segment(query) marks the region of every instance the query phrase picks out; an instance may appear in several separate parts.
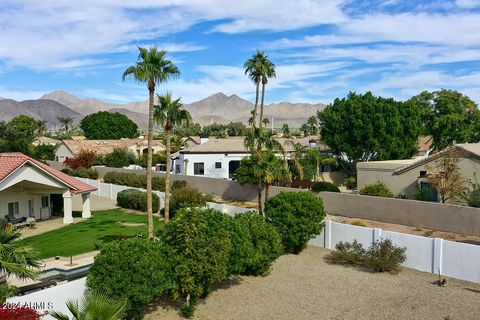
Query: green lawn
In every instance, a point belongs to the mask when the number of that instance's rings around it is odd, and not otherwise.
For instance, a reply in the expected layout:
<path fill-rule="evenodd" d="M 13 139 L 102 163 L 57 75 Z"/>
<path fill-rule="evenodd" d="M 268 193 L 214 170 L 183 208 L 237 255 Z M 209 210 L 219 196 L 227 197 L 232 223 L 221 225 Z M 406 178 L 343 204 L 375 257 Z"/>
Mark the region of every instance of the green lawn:
<path fill-rule="evenodd" d="M 97 211 L 92 213 L 92 218 L 88 220 L 66 226 L 62 228 L 24 239 L 22 242 L 27 243 L 33 247 L 39 254 L 41 258 L 57 256 L 71 256 L 96 250 L 99 244 L 101 246 L 108 242 L 124 238 L 134 236 L 140 233 L 147 235 L 147 219 L 146 215 L 138 215 L 125 213 L 120 208 L 106 211 Z M 155 230 L 159 229 L 163 222 L 154 217 Z M 138 226 L 129 226 L 123 225 L 120 223 L 143 223 L 146 225 Z"/>

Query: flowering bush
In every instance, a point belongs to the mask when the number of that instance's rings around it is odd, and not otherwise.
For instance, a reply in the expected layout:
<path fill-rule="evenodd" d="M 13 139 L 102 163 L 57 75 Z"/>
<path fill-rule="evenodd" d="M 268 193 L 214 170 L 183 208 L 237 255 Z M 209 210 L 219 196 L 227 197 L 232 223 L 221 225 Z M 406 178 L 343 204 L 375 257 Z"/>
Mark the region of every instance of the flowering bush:
<path fill-rule="evenodd" d="M 37 320 L 41 319 L 42 315 L 42 314 L 38 313 L 35 309 L 24 307 L 20 307 L 16 308 L 0 308 L 0 320 Z"/>
<path fill-rule="evenodd" d="M 76 155 L 77 156 L 71 158 L 67 158 L 64 162 L 68 167 L 72 169 L 83 168 L 90 168 L 91 166 L 99 164 L 100 160 L 96 153 L 92 151 L 82 150 Z"/>

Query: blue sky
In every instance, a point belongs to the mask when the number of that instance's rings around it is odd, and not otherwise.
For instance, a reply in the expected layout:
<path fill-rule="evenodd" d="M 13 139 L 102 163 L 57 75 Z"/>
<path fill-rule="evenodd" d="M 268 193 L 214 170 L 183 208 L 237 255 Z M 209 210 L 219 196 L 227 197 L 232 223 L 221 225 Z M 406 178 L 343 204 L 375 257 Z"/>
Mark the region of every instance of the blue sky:
<path fill-rule="evenodd" d="M 64 89 L 82 98 L 92 97 L 112 102 L 140 101 L 146 98 L 146 88 L 133 82 L 121 82 L 121 73 L 137 59 L 136 45 L 155 45 L 166 50 L 183 73 L 180 78 L 160 87 L 160 91 L 170 90 L 188 103 L 220 91 L 253 99 L 255 86 L 244 76 L 242 65 L 257 48 L 265 51 L 277 67 L 277 78 L 269 81 L 266 102 L 318 102 L 329 103 L 351 91 L 363 92 L 370 90 L 377 95 L 406 99 L 422 91 L 443 88 L 459 90 L 480 103 L 480 0 L 359 0 L 245 0 L 241 1 L 217 0 L 42 0 L 1 0 L 0 5 L 0 96 L 19 100 L 37 98 L 43 94 L 58 89 Z"/>

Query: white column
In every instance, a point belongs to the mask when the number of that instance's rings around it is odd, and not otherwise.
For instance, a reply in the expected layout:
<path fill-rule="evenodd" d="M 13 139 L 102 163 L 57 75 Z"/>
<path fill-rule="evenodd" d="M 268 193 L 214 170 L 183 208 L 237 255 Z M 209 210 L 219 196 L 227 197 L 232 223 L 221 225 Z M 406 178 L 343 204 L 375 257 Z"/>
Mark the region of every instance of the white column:
<path fill-rule="evenodd" d="M 84 193 L 86 194 L 82 194 L 82 218 L 91 218 L 91 206 L 90 193 Z"/>
<path fill-rule="evenodd" d="M 64 209 L 64 215 L 63 222 L 64 224 L 68 224 L 73 223 L 72 208 L 72 198 L 71 194 L 69 190 L 67 190 L 67 191 L 63 193 Z"/>

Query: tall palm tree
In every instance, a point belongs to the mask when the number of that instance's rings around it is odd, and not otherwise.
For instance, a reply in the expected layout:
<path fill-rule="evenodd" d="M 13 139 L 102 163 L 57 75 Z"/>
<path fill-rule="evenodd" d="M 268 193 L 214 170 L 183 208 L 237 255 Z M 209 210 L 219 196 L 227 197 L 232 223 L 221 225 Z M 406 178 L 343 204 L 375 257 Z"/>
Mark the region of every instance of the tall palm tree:
<path fill-rule="evenodd" d="M 287 140 L 285 143 L 286 145 L 290 145 L 294 148 L 291 154 L 294 166 L 296 169 L 299 175 L 300 180 L 303 180 L 304 176 L 304 169 L 301 160 L 303 157 L 307 149 L 307 147 L 298 142 L 295 142 L 291 140 Z"/>
<path fill-rule="evenodd" d="M 315 148 L 316 149 L 309 149 L 306 154 L 306 157 L 308 157 L 310 161 L 314 162 L 316 167 L 316 171 L 314 179 L 315 182 L 319 181 L 319 177 L 321 176 L 320 168 L 322 165 L 337 166 L 338 162 L 336 158 L 322 154 L 319 149 Z"/>
<path fill-rule="evenodd" d="M 65 132 L 68 133 L 73 125 L 75 118 L 73 117 L 57 117 L 57 119 L 60 123 Z"/>
<path fill-rule="evenodd" d="M 283 166 L 282 160 L 278 157 L 271 151 L 268 151 L 263 153 L 260 161 L 254 169 L 255 170 L 260 170 L 259 174 L 263 175 L 265 184 L 265 204 L 269 198 L 269 191 L 270 187 L 275 180 L 283 178 L 287 176 L 284 165 Z"/>
<path fill-rule="evenodd" d="M 152 168 L 152 150 L 153 130 L 154 96 L 157 83 L 158 84 L 166 82 L 171 78 L 175 78 L 180 75 L 180 71 L 171 61 L 166 58 L 167 53 L 163 50 L 158 50 L 155 46 L 148 49 L 139 47 L 138 61 L 134 65 L 127 68 L 124 72 L 122 76 L 123 81 L 130 77 L 140 83 L 146 84 L 149 92 L 149 107 L 148 130 L 148 137 L 147 176 L 147 205 L 148 231 L 149 237 L 153 237 L 153 220 L 152 197 L 151 166 Z"/>
<path fill-rule="evenodd" d="M 310 117 L 309 117 L 306 124 L 306 128 L 308 132 L 310 135 L 314 135 L 318 133 L 318 121 L 316 117 L 312 116 Z"/>
<path fill-rule="evenodd" d="M 67 307 L 72 315 L 72 320 L 86 320 L 90 319 L 95 320 L 119 320 L 124 318 L 125 314 L 126 302 L 121 300 L 115 300 L 102 293 L 88 293 L 79 301 L 68 300 Z M 71 320 L 68 316 L 59 312 L 54 311 L 49 314 L 54 318 L 60 320 Z"/>
<path fill-rule="evenodd" d="M 38 137 L 44 136 L 47 131 L 47 125 L 48 121 L 46 120 L 37 120 L 37 124 L 36 135 Z"/>
<path fill-rule="evenodd" d="M 261 104 L 261 108 L 259 122 L 261 124 L 263 119 L 264 113 L 264 103 L 265 97 L 266 85 L 268 82 L 269 78 L 274 78 L 276 77 L 275 66 L 268 58 L 269 57 L 265 55 L 264 54 L 261 71 L 262 69 L 262 91 Z"/>
<path fill-rule="evenodd" d="M 245 74 L 252 80 L 256 86 L 256 95 L 254 108 L 252 112 L 252 128 L 256 128 L 256 118 L 258 110 L 259 93 L 260 89 L 260 83 L 262 79 L 261 68 L 263 53 L 262 51 L 257 50 L 257 52 L 249 59 L 244 63 Z"/>
<path fill-rule="evenodd" d="M 1 223 L 0 226 L 0 283 L 5 283 L 7 276 L 12 275 L 22 279 L 36 279 L 38 275 L 37 270 L 41 265 L 39 258 L 32 248 L 24 245 L 18 241 L 21 236 L 21 234 L 8 225 Z"/>
<path fill-rule="evenodd" d="M 165 195 L 164 212 L 165 221 L 169 222 L 169 207 L 170 185 L 170 170 L 171 162 L 170 158 L 171 150 L 171 142 L 172 132 L 176 126 L 188 125 L 191 121 L 191 116 L 189 112 L 183 108 L 182 104 L 179 99 L 173 100 L 171 94 L 169 93 L 162 96 L 157 95 L 159 105 L 155 105 L 154 117 L 156 122 L 162 126 L 165 130 L 166 150 L 166 155 L 167 161 L 166 166 Z"/>
<path fill-rule="evenodd" d="M 291 136 L 291 132 L 289 127 L 287 123 L 284 123 L 282 127 L 282 133 L 283 137 L 288 138 L 292 137 Z"/>

